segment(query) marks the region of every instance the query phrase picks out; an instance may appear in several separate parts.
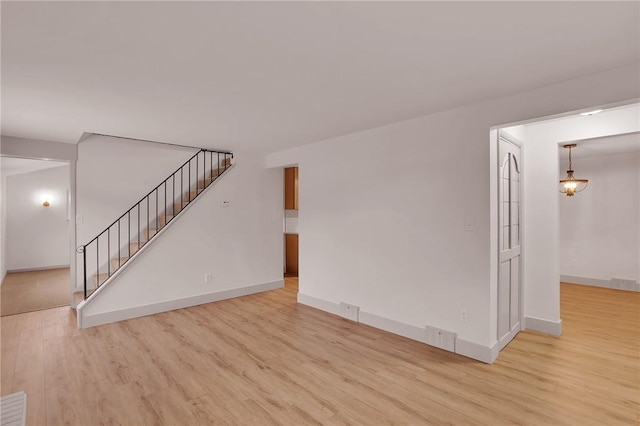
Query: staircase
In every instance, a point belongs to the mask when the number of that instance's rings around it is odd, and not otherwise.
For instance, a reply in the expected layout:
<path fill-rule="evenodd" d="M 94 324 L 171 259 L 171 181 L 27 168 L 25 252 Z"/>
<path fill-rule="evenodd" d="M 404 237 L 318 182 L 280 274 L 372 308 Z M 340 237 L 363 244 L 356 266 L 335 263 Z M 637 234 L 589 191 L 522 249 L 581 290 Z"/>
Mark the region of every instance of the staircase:
<path fill-rule="evenodd" d="M 77 252 L 82 254 L 84 284 L 82 297 L 84 301 L 117 274 L 125 265 L 136 257 L 148 243 L 183 212 L 206 188 L 232 168 L 233 153 L 201 149 L 175 171 L 88 243 L 77 248 Z"/>

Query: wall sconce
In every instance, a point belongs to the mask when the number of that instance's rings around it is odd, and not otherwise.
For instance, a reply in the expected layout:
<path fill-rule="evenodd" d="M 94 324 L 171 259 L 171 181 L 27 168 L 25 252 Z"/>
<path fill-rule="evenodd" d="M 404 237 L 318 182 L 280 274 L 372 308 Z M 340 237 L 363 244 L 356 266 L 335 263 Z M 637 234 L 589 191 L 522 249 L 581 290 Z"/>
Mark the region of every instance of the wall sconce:
<path fill-rule="evenodd" d="M 47 207 L 49 207 L 50 206 L 53 199 L 52 195 L 49 193 L 42 193 L 39 198 L 42 205 L 42 206 Z"/>
<path fill-rule="evenodd" d="M 564 193 L 568 196 L 572 197 L 575 193 L 583 191 L 587 187 L 588 181 L 587 179 L 576 179 L 573 174 L 572 164 L 571 149 L 576 147 L 576 144 L 567 144 L 563 147 L 569 149 L 569 168 L 567 171 L 567 177 L 559 181 L 560 183 L 560 192 Z"/>

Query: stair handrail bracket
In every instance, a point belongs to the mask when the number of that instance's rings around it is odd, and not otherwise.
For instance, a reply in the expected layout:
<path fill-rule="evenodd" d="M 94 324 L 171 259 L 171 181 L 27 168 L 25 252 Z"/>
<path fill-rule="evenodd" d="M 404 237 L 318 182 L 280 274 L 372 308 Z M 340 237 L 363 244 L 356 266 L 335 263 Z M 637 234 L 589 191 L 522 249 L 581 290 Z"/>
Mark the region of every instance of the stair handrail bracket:
<path fill-rule="evenodd" d="M 76 253 L 82 254 L 83 274 L 83 299 L 85 300 L 104 284 L 138 252 L 155 237 L 210 185 L 232 167 L 233 153 L 229 152 L 199 149 L 196 153 L 113 222 L 86 244 L 76 247 Z M 93 275 L 93 283 L 88 281 Z"/>

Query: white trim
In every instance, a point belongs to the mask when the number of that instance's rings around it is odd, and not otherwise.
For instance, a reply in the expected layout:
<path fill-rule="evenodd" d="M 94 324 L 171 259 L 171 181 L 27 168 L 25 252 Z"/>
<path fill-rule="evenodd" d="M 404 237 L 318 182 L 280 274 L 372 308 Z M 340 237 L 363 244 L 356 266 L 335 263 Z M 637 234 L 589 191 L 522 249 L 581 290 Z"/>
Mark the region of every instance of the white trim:
<path fill-rule="evenodd" d="M 610 280 L 606 280 L 590 278 L 573 276 L 564 275 L 560 275 L 560 281 L 572 284 L 578 284 L 583 285 L 600 287 L 611 288 L 611 284 Z"/>
<path fill-rule="evenodd" d="M 6 273 L 16 273 L 23 272 L 38 271 L 54 269 L 66 269 L 70 268 L 70 264 L 65 264 L 67 265 L 56 265 L 50 266 L 36 267 L 19 269 L 7 270 Z"/>
<path fill-rule="evenodd" d="M 426 337 L 426 332 L 424 327 L 419 327 L 393 320 L 370 313 L 361 311 L 359 317 L 361 323 L 398 335 L 427 344 L 425 341 Z"/>
<path fill-rule="evenodd" d="M 86 328 L 115 322 L 159 313 L 229 299 L 277 289 L 284 287 L 284 280 L 277 280 L 275 281 L 216 292 L 186 297 L 184 298 L 155 303 L 108 312 L 91 315 L 84 315 L 83 310 L 84 302 L 78 306 L 78 324 L 79 328 Z"/>
<path fill-rule="evenodd" d="M 497 345 L 499 351 L 501 350 L 510 343 L 521 330 L 520 325 L 518 322 L 517 326 L 512 329 L 504 336 L 499 340 Z"/>
<path fill-rule="evenodd" d="M 456 339 L 455 350 L 456 354 L 457 354 L 489 364 L 493 363 L 498 356 L 499 352 L 499 347 L 497 342 L 491 347 L 485 346 L 458 338 Z"/>
<path fill-rule="evenodd" d="M 618 290 L 624 290 L 629 291 L 640 292 L 640 283 L 636 282 L 630 284 L 628 288 L 622 288 L 614 286 L 612 280 L 605 280 L 592 278 L 572 276 L 564 275 L 560 275 L 560 281 L 565 283 L 598 287 L 613 289 Z"/>
<path fill-rule="evenodd" d="M 359 322 L 372 327 L 426 344 L 426 331 L 424 327 L 420 327 L 404 323 L 376 315 L 368 312 L 359 311 Z M 460 339 L 456 337 L 455 344 L 455 353 L 479 361 L 486 363 L 492 363 L 497 357 L 499 351 L 497 343 L 491 347 L 487 347 Z M 300 293 L 298 293 L 297 299 L 299 303 L 335 315 L 340 316 L 340 304 L 318 298 Z"/>
<path fill-rule="evenodd" d="M 525 317 L 524 322 L 524 329 L 528 329 L 549 334 L 559 336 L 562 332 L 562 320 L 554 321 L 547 320 L 533 317 Z"/>
<path fill-rule="evenodd" d="M 340 304 L 331 302 L 301 293 L 298 293 L 297 298 L 297 302 L 301 304 L 315 308 L 325 312 L 340 316 Z"/>

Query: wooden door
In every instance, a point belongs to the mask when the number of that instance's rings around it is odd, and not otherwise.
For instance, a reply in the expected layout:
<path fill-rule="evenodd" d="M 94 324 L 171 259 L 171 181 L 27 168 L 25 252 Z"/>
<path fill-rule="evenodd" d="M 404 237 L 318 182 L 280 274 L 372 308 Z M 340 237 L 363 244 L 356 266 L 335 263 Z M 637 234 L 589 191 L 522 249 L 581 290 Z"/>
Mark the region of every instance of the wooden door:
<path fill-rule="evenodd" d="M 502 136 L 499 140 L 499 184 L 499 218 L 499 248 L 497 336 L 500 350 L 507 345 L 520 330 L 521 320 L 521 250 L 521 184 L 522 168 L 520 146 Z"/>
<path fill-rule="evenodd" d="M 298 276 L 298 234 L 285 234 L 285 271 L 286 275 L 291 276 Z"/>
<path fill-rule="evenodd" d="M 289 168 L 285 168 L 285 209 L 290 210 L 298 210 L 298 167 L 291 167 Z"/>

